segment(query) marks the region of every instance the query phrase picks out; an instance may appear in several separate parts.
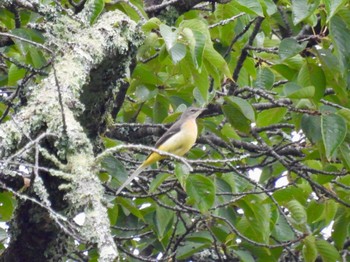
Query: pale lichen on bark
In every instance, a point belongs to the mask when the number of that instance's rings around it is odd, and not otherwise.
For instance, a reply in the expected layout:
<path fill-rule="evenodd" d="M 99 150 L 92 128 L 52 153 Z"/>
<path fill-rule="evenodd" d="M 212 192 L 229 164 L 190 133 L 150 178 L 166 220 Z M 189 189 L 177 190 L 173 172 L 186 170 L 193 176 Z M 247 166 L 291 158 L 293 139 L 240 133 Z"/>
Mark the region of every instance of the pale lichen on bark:
<path fill-rule="evenodd" d="M 85 109 L 87 105 L 82 102 L 80 97 L 85 87 L 89 86 L 91 80 L 91 71 L 99 67 L 102 62 L 118 57 L 122 57 L 123 64 L 119 61 L 115 61 L 116 65 L 113 73 L 123 78 L 138 46 L 142 43 L 142 35 L 137 25 L 126 16 L 118 11 L 104 13 L 93 27 L 84 27 L 67 17 L 62 17 L 55 21 L 55 26 L 48 25 L 50 33 L 47 37 L 48 43 L 59 43 L 59 48 L 54 64 L 56 75 L 55 77 L 53 69 L 48 77 L 34 88 L 26 107 L 13 116 L 16 121 L 8 121 L 0 126 L 0 158 L 5 158 L 11 155 L 23 145 L 27 139 L 26 135 L 33 136 L 45 132 L 55 135 L 57 139 L 53 142 L 57 158 L 66 162 L 62 171 L 62 178 L 66 180 L 67 184 L 60 186 L 67 191 L 66 198 L 70 204 L 66 216 L 71 217 L 83 210 L 87 216 L 80 232 L 82 239 L 97 244 L 101 261 L 114 261 L 117 256 L 117 249 L 112 236 L 106 208 L 103 204 L 103 189 L 97 176 L 98 167 L 92 166 L 94 159 L 93 145 L 85 132 L 84 124 L 76 119 Z M 65 125 L 62 116 L 62 110 L 58 97 L 57 81 L 59 83 L 62 100 Z M 47 192 L 42 191 L 44 199 L 48 199 Z M 53 175 L 60 176 L 59 168 Z M 39 192 L 42 184 L 35 189 Z M 67 182 L 67 174 L 71 174 Z M 28 163 L 34 159 L 27 159 Z"/>

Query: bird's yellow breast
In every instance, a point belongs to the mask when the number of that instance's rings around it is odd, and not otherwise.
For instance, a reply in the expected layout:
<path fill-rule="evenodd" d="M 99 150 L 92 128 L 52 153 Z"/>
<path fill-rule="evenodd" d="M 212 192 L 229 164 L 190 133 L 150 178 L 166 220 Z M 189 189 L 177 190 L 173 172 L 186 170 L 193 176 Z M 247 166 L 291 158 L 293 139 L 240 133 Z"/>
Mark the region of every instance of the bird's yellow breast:
<path fill-rule="evenodd" d="M 175 155 L 182 156 L 188 152 L 196 142 L 198 132 L 197 128 L 196 119 L 189 119 L 182 124 L 179 132 L 168 138 L 163 144 L 158 147 L 158 149 Z M 162 156 L 155 152 L 153 152 L 146 160 L 143 164 L 143 166 L 147 166 L 160 160 L 165 158 L 165 156 Z"/>
<path fill-rule="evenodd" d="M 159 148 L 161 150 L 180 156 L 182 156 L 188 152 L 194 144 L 197 138 L 197 133 L 198 133 L 197 129 L 196 120 L 194 119 L 189 119 L 182 124 L 179 132 L 175 134 L 162 144 Z"/>

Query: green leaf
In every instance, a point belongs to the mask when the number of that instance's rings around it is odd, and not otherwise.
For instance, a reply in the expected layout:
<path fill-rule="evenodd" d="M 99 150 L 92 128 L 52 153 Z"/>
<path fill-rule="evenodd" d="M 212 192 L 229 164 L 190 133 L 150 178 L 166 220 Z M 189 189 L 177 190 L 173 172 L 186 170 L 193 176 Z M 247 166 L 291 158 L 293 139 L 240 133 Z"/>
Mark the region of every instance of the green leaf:
<path fill-rule="evenodd" d="M 0 219 L 3 221 L 7 221 L 11 219 L 14 209 L 14 204 L 12 196 L 12 194 L 8 192 L 3 192 L 1 193 L 0 194 Z"/>
<path fill-rule="evenodd" d="M 313 262 L 316 260 L 317 256 L 317 250 L 315 241 L 315 237 L 312 235 L 308 236 L 303 240 L 304 245 L 302 250 L 303 256 L 305 262 Z"/>
<path fill-rule="evenodd" d="M 177 32 L 172 30 L 172 28 L 164 24 L 161 24 L 159 27 L 161 36 L 162 36 L 165 42 L 166 47 L 168 51 L 176 44 L 177 36 Z"/>
<path fill-rule="evenodd" d="M 195 41 L 195 46 L 194 51 L 192 55 L 195 62 L 196 67 L 199 69 L 201 69 L 203 63 L 203 59 L 204 49 L 206 41 L 206 35 L 201 33 L 202 32 L 194 31 L 193 32 L 193 33 Z"/>
<path fill-rule="evenodd" d="M 189 168 L 185 165 L 180 163 L 177 163 L 174 170 L 176 178 L 177 178 L 183 188 L 185 188 L 186 181 L 190 173 L 190 172 Z"/>
<path fill-rule="evenodd" d="M 41 51 L 40 51 L 35 47 L 30 47 L 29 50 L 30 56 L 33 64 L 35 68 L 40 68 L 46 64 L 46 60 Z"/>
<path fill-rule="evenodd" d="M 282 40 L 279 47 L 279 55 L 282 60 L 292 57 L 298 54 L 305 49 L 305 48 L 307 44 L 308 43 L 304 42 L 300 44 L 295 39 L 291 38 L 286 38 Z"/>
<path fill-rule="evenodd" d="M 249 133 L 250 131 L 250 127 L 251 121 L 249 120 L 245 117 L 240 109 L 236 107 L 236 105 L 229 103 L 222 105 L 222 109 L 227 119 L 232 126 L 238 130 L 242 132 Z"/>
<path fill-rule="evenodd" d="M 94 24 L 95 22 L 102 12 L 104 8 L 105 3 L 104 0 L 92 0 L 89 6 L 90 8 L 89 17 L 90 25 Z"/>
<path fill-rule="evenodd" d="M 257 78 L 254 85 L 255 85 L 256 88 L 271 89 L 273 84 L 275 81 L 275 77 L 271 70 L 269 68 L 263 67 L 265 68 L 259 68 L 257 75 Z"/>
<path fill-rule="evenodd" d="M 313 86 L 307 86 L 309 87 L 304 87 L 297 90 L 289 94 L 288 95 L 289 98 L 294 99 L 311 98 L 313 98 L 315 93 L 315 87 Z"/>
<path fill-rule="evenodd" d="M 132 75 L 134 79 L 138 79 L 142 84 L 160 85 L 160 81 L 157 76 L 152 70 L 150 67 L 144 64 L 140 63 L 138 63 L 133 72 L 133 75 Z"/>
<path fill-rule="evenodd" d="M 162 240 L 164 236 L 165 236 L 167 232 L 171 227 L 172 222 L 174 217 L 174 213 L 173 211 L 162 207 L 158 205 L 156 207 L 156 211 L 154 219 L 154 222 L 158 232 L 158 236 L 159 240 Z"/>
<path fill-rule="evenodd" d="M 347 1 L 348 0 L 323 0 L 323 2 L 325 6 L 326 11 L 328 15 L 327 16 L 327 22 L 331 21 L 330 20 L 338 11 Z"/>
<path fill-rule="evenodd" d="M 303 131 L 306 136 L 312 143 L 316 143 L 320 141 L 322 139 L 321 128 L 321 117 L 316 115 L 316 116 L 304 114 L 302 117 L 301 122 L 301 127 Z"/>
<path fill-rule="evenodd" d="M 260 16 L 264 16 L 262 8 L 259 1 L 257 0 L 236 0 L 237 8 L 249 14 L 252 14 Z"/>
<path fill-rule="evenodd" d="M 268 126 L 275 123 L 278 123 L 283 120 L 284 117 L 287 112 L 287 109 L 285 108 L 273 108 L 271 109 L 265 110 L 258 114 L 257 119 L 257 126 L 259 127 Z"/>
<path fill-rule="evenodd" d="M 161 173 L 163 174 L 158 174 L 152 181 L 149 188 L 149 193 L 155 192 L 158 187 L 161 186 L 161 185 L 167 178 L 171 176 L 171 174 L 167 173 Z"/>
<path fill-rule="evenodd" d="M 207 46 L 207 44 L 204 49 L 204 59 L 208 61 L 209 63 L 215 67 L 216 67 L 217 72 L 218 71 L 228 78 L 231 78 L 231 74 L 228 66 L 226 62 L 222 56 L 211 46 Z"/>
<path fill-rule="evenodd" d="M 110 222 L 111 225 L 115 225 L 115 224 L 117 221 L 118 217 L 119 209 L 117 204 L 114 204 L 113 207 L 109 208 L 108 209 L 107 211 Z"/>
<path fill-rule="evenodd" d="M 336 15 L 331 19 L 330 24 L 330 36 L 332 39 L 337 51 L 338 51 L 338 55 L 342 62 L 343 62 L 341 66 L 345 71 L 349 63 L 350 55 L 350 51 L 348 47 L 348 44 L 350 40 L 350 31 L 348 26 L 347 26 L 342 18 Z"/>
<path fill-rule="evenodd" d="M 192 175 L 191 175 L 187 178 L 186 185 L 186 191 L 189 197 L 193 199 L 195 203 L 195 206 L 199 209 L 201 213 L 205 213 L 213 206 L 215 198 L 215 188 L 214 184 L 212 180 L 202 175 L 196 174 Z"/>
<path fill-rule="evenodd" d="M 260 242 L 268 243 L 270 234 L 270 224 L 271 214 L 270 205 L 263 202 L 265 199 L 265 197 L 261 195 L 247 195 L 242 199 L 238 201 L 238 206 L 244 210 L 244 215 L 237 225 L 237 229 L 243 233 L 248 237 L 253 238 Z"/>
<path fill-rule="evenodd" d="M 301 68 L 300 73 L 298 77 L 298 83 L 304 87 L 314 86 L 315 88 L 313 98 L 317 103 L 324 95 L 324 94 L 326 87 L 326 78 L 324 72 L 321 67 L 315 64 L 311 63 L 305 63 L 303 67 Z M 301 72 L 305 72 L 306 78 L 308 79 L 302 79 L 301 74 L 302 76 Z"/>
<path fill-rule="evenodd" d="M 120 143 L 118 142 L 120 141 L 116 140 L 106 137 L 101 136 L 102 141 L 104 146 L 107 148 L 111 148 L 116 146 Z"/>
<path fill-rule="evenodd" d="M 297 70 L 294 70 L 290 67 L 284 64 L 277 64 L 272 66 L 271 67 L 271 68 L 280 74 L 285 78 L 290 81 L 292 81 L 294 79 L 298 72 Z"/>
<path fill-rule="evenodd" d="M 344 208 L 339 208 L 336 216 L 334 220 L 334 224 L 332 229 L 332 238 L 334 241 L 336 249 L 337 247 L 340 251 L 342 249 L 345 241 L 348 236 L 349 232 L 350 220 L 350 215 L 349 211 Z"/>
<path fill-rule="evenodd" d="M 344 165 L 347 169 L 350 169 L 350 145 L 346 143 L 342 143 L 340 147 L 339 146 L 340 151 L 339 149 L 340 156 Z"/>
<path fill-rule="evenodd" d="M 286 206 L 291 213 L 292 217 L 292 222 L 297 226 L 301 226 L 302 229 L 305 230 L 305 226 L 307 221 L 307 214 L 304 207 L 299 201 L 295 200 L 292 200 L 287 203 L 286 202 Z"/>
<path fill-rule="evenodd" d="M 235 252 L 240 259 L 240 261 L 245 262 L 252 262 L 256 261 L 252 255 L 248 252 L 246 251 L 239 250 L 235 251 Z"/>
<path fill-rule="evenodd" d="M 240 110 L 245 117 L 252 122 L 256 121 L 255 120 L 255 113 L 253 107 L 245 100 L 241 98 L 237 97 L 225 97 L 225 101 L 235 107 Z"/>
<path fill-rule="evenodd" d="M 338 204 L 332 199 L 327 199 L 325 203 L 325 207 L 322 216 L 323 217 L 325 221 L 325 225 L 329 225 L 334 219 L 338 208 Z"/>
<path fill-rule="evenodd" d="M 323 142 L 326 152 L 326 156 L 329 160 L 331 158 L 337 149 L 341 144 L 344 140 L 347 132 L 347 128 L 346 123 L 343 117 L 340 116 L 335 114 L 331 114 L 327 115 L 322 115 L 321 118 L 321 129 Z"/>
<path fill-rule="evenodd" d="M 17 81 L 22 80 L 26 73 L 26 70 L 22 68 L 18 68 L 15 64 L 11 64 L 11 65 L 8 72 L 8 84 L 9 86 L 13 86 L 17 85 Z"/>
<path fill-rule="evenodd" d="M 135 207 L 135 202 L 133 200 L 124 198 L 122 197 L 117 197 L 115 201 L 116 201 L 116 203 L 120 204 L 126 214 L 128 215 L 128 211 L 129 212 L 138 218 L 144 220 L 143 216 L 138 207 L 136 205 Z"/>
<path fill-rule="evenodd" d="M 341 258 L 339 253 L 335 247 L 325 240 L 323 239 L 320 239 L 316 240 L 316 246 L 319 254 L 321 255 L 322 259 L 323 262 L 332 262 L 341 261 Z"/>
<path fill-rule="evenodd" d="M 107 171 L 109 175 L 116 179 L 120 184 L 127 179 L 128 175 L 128 174 L 122 163 L 119 160 L 112 156 L 108 156 L 104 158 L 103 159 L 101 163 L 102 168 L 103 168 Z"/>
<path fill-rule="evenodd" d="M 153 108 L 153 119 L 155 123 L 162 123 L 164 119 L 168 116 L 169 102 L 167 98 L 163 95 L 162 94 L 158 94 L 156 97 L 156 99 Z"/>
<path fill-rule="evenodd" d="M 143 31 L 146 33 L 152 31 L 154 29 L 158 29 L 161 24 L 161 22 L 158 18 L 154 17 L 151 18 L 145 22 L 142 26 Z"/>
<path fill-rule="evenodd" d="M 259 0 L 260 3 L 263 9 L 265 17 L 266 15 L 269 16 L 270 16 L 276 13 L 277 12 L 277 8 L 275 3 L 271 0 Z"/>
<path fill-rule="evenodd" d="M 204 231 L 204 232 L 193 233 L 188 235 L 185 240 L 183 244 L 177 250 L 176 255 L 176 259 L 179 260 L 183 260 L 198 252 L 203 250 L 211 246 L 212 246 L 212 244 L 213 240 L 208 232 Z"/>
<path fill-rule="evenodd" d="M 184 44 L 180 43 L 175 43 L 175 45 L 171 47 L 168 51 L 171 57 L 174 64 L 176 64 L 183 59 L 186 55 L 186 46 Z"/>
<path fill-rule="evenodd" d="M 44 43 L 45 39 L 42 34 L 38 31 L 33 29 L 23 28 L 18 28 L 11 30 L 11 33 L 22 38 L 33 41 L 39 43 Z M 15 43 L 17 47 L 23 55 L 26 55 L 29 51 L 30 48 L 36 48 L 31 45 L 33 44 L 28 43 L 16 38 L 12 38 L 12 39 Z"/>
<path fill-rule="evenodd" d="M 272 233 L 275 238 L 276 236 L 276 239 L 282 242 L 287 241 L 293 240 L 295 236 L 294 237 L 294 233 L 288 224 L 286 220 L 283 216 L 280 215 L 278 218 L 277 222 L 274 227 Z"/>
<path fill-rule="evenodd" d="M 307 18 L 315 11 L 319 4 L 319 0 L 318 0 L 311 2 L 307 0 L 293 0 L 292 2 L 292 6 L 293 22 L 295 25 L 299 23 Z"/>

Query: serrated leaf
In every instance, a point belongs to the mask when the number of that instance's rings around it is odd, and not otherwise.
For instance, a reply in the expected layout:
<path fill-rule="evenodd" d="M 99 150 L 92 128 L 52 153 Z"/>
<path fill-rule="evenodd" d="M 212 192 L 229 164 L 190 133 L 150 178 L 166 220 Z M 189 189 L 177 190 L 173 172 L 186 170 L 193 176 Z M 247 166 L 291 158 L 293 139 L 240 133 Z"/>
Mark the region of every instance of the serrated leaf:
<path fill-rule="evenodd" d="M 336 48 L 337 49 L 339 58 L 342 60 L 342 69 L 346 68 L 349 62 L 350 52 L 348 46 L 348 44 L 350 40 L 350 34 L 349 27 L 347 26 L 342 18 L 336 15 L 331 19 L 330 24 L 330 33 L 331 31 L 330 37 L 331 37 Z"/>
<path fill-rule="evenodd" d="M 330 20 L 337 12 L 347 1 L 348 0 L 323 0 L 324 5 L 328 15 L 327 16 L 327 22 L 331 21 Z"/>
<path fill-rule="evenodd" d="M 243 132 L 248 133 L 250 132 L 250 127 L 251 121 L 246 118 L 243 114 L 240 109 L 239 110 L 236 106 L 229 104 L 224 104 L 223 106 L 222 104 L 222 109 L 227 119 L 232 126 L 238 130 Z"/>
<path fill-rule="evenodd" d="M 305 224 L 307 220 L 307 214 L 304 207 L 299 201 L 295 200 L 290 200 L 286 205 L 286 206 L 291 213 L 292 215 L 292 217 L 295 223 L 299 225 Z"/>
<path fill-rule="evenodd" d="M 312 235 L 308 236 L 303 240 L 304 245 L 302 250 L 303 256 L 305 262 L 313 262 L 316 260 L 317 256 L 317 250 L 315 242 L 315 237 Z"/>
<path fill-rule="evenodd" d="M 186 55 L 186 46 L 184 44 L 180 43 L 175 43 L 175 45 L 171 47 L 168 51 L 174 64 L 176 64 L 183 59 Z"/>
<path fill-rule="evenodd" d="M 292 6 L 293 22 L 295 25 L 299 23 L 309 17 L 315 11 L 319 4 L 319 0 L 318 0 L 311 2 L 307 0 L 293 0 L 292 2 Z"/>
<path fill-rule="evenodd" d="M 342 143 L 342 144 L 339 148 L 339 150 L 340 156 L 343 162 L 344 166 L 348 169 L 350 169 L 350 146 L 346 143 Z"/>
<path fill-rule="evenodd" d="M 271 70 L 268 68 L 261 68 L 263 69 L 259 69 L 257 74 L 257 78 L 255 82 L 255 86 L 256 88 L 271 89 L 273 84 L 275 81 L 275 77 Z"/>
<path fill-rule="evenodd" d="M 338 204 L 333 200 L 332 199 L 328 199 L 327 201 L 326 199 L 323 215 L 322 215 L 325 221 L 325 225 L 329 225 L 334 219 L 338 208 Z"/>
<path fill-rule="evenodd" d="M 22 80 L 25 74 L 26 74 L 26 70 L 22 68 L 18 68 L 15 64 L 11 64 L 11 65 L 8 72 L 8 84 L 9 86 L 13 86 L 17 85 L 17 81 Z"/>
<path fill-rule="evenodd" d="M 238 0 L 236 1 L 237 5 L 237 8 L 245 12 L 250 14 L 254 14 L 260 16 L 264 16 L 262 8 L 260 2 L 257 0 Z"/>
<path fill-rule="evenodd" d="M 46 64 L 46 60 L 41 51 L 40 51 L 35 47 L 30 47 L 29 50 L 30 55 L 32 62 L 32 63 L 35 68 L 39 68 L 45 65 Z"/>
<path fill-rule="evenodd" d="M 280 122 L 284 117 L 287 112 L 287 109 L 285 108 L 275 108 L 271 109 L 265 110 L 258 114 L 257 119 L 257 126 L 259 127 L 268 126 L 272 124 Z"/>
<path fill-rule="evenodd" d="M 44 43 L 45 39 L 42 34 L 38 31 L 33 29 L 25 28 L 18 28 L 11 30 L 11 33 L 22 38 L 33 41 L 39 43 Z M 26 55 L 29 51 L 29 49 L 34 47 L 32 45 L 28 43 L 16 38 L 12 38 L 12 39 L 15 43 L 17 47 L 23 55 Z"/>
<path fill-rule="evenodd" d="M 179 260 L 183 260 L 200 251 L 211 246 L 212 244 L 212 239 L 210 239 L 203 237 L 193 237 L 192 238 L 190 234 L 186 239 L 186 240 L 177 250 L 176 255 L 176 259 Z M 196 233 L 192 234 L 192 235 L 196 235 L 194 234 Z"/>
<path fill-rule="evenodd" d="M 162 207 L 158 205 L 156 207 L 156 211 L 154 219 L 154 223 L 157 228 L 158 234 L 158 239 L 161 241 L 169 228 L 169 224 L 170 225 L 172 221 L 174 216 L 174 212 L 173 211 Z"/>
<path fill-rule="evenodd" d="M 162 94 L 158 94 L 156 97 L 155 102 L 153 108 L 153 119 L 155 123 L 162 123 L 162 122 L 167 116 L 168 115 L 169 103 L 168 99 L 163 95 Z"/>
<path fill-rule="evenodd" d="M 115 201 L 116 201 L 116 203 L 120 204 L 122 208 L 123 208 L 125 213 L 128 215 L 128 211 L 129 212 L 138 218 L 144 220 L 143 216 L 139 209 L 131 199 L 121 198 L 123 197 L 117 197 Z"/>
<path fill-rule="evenodd" d="M 183 188 L 185 187 L 186 181 L 190 173 L 190 172 L 189 168 L 185 165 L 180 163 L 177 163 L 175 166 L 175 170 L 174 170 L 176 178 L 177 178 Z"/>
<path fill-rule="evenodd" d="M 236 251 L 235 252 L 240 259 L 240 261 L 245 262 L 252 262 L 256 261 L 252 255 L 253 254 L 251 254 L 247 251 L 238 250 Z"/>
<path fill-rule="evenodd" d="M 235 107 L 240 110 L 240 111 L 246 118 L 252 122 L 256 121 L 255 120 L 255 113 L 253 107 L 245 100 L 239 97 L 225 97 L 225 101 Z"/>
<path fill-rule="evenodd" d="M 186 181 L 186 191 L 189 197 L 193 199 L 195 203 L 195 206 L 199 209 L 201 213 L 205 213 L 213 206 L 215 199 L 215 188 L 214 184 L 212 180 L 202 175 L 196 174 L 189 176 Z"/>
<path fill-rule="evenodd" d="M 338 211 L 337 215 L 334 220 L 334 224 L 332 229 L 332 238 L 334 241 L 336 247 L 340 250 L 342 249 L 345 241 L 348 236 L 349 232 L 350 220 L 350 215 L 348 211 L 341 207 Z"/>
<path fill-rule="evenodd" d="M 204 49 L 204 59 L 206 60 L 214 66 L 215 66 L 218 71 L 228 78 L 231 78 L 231 74 L 228 66 L 226 62 L 222 56 L 211 46 L 207 46 L 207 44 Z"/>
<path fill-rule="evenodd" d="M 272 69 L 276 71 L 280 74 L 285 78 L 290 81 L 292 81 L 295 77 L 295 75 L 299 72 L 296 70 L 294 70 L 290 67 L 284 64 L 278 64 L 271 66 L 271 70 Z M 299 71 L 299 68 L 298 69 Z"/>
<path fill-rule="evenodd" d="M 324 95 L 324 94 L 326 87 L 326 78 L 322 68 L 312 63 L 305 63 L 300 70 L 298 76 L 298 84 L 304 87 L 314 86 L 315 88 L 315 94 L 313 97 L 316 102 L 318 102 Z"/>
<path fill-rule="evenodd" d="M 315 87 L 313 86 L 307 86 L 309 87 L 304 87 L 294 92 L 289 94 L 288 97 L 292 99 L 312 98 L 313 98 L 315 94 Z"/>
<path fill-rule="evenodd" d="M 320 141 L 322 139 L 321 128 L 321 117 L 319 116 L 315 116 L 303 114 L 301 121 L 301 127 L 303 131 L 306 136 L 312 143 L 316 143 Z"/>
<path fill-rule="evenodd" d="M 151 18 L 145 22 L 142 26 L 143 31 L 145 32 L 149 32 L 153 30 L 153 29 L 157 29 L 161 25 L 161 21 L 157 18 L 155 17 L 153 17 Z"/>
<path fill-rule="evenodd" d="M 282 60 L 292 57 L 298 54 L 305 49 L 305 48 L 307 44 L 308 43 L 304 42 L 301 44 L 298 43 L 297 40 L 296 40 L 292 38 L 286 38 L 282 40 L 279 47 L 279 55 Z"/>
<path fill-rule="evenodd" d="M 287 241 L 294 239 L 294 233 L 291 229 L 286 220 L 283 216 L 280 215 L 278 218 L 277 222 L 274 227 L 272 233 L 276 239 L 282 242 Z"/>
<path fill-rule="evenodd" d="M 108 215 L 111 225 L 115 225 L 115 224 L 117 221 L 118 217 L 118 213 L 119 209 L 117 204 L 114 204 L 113 207 L 109 208 L 108 209 L 107 211 Z"/>
<path fill-rule="evenodd" d="M 112 156 L 107 156 L 102 160 L 101 165 L 108 173 L 111 176 L 117 180 L 120 184 L 127 179 L 128 175 L 128 174 L 122 163 L 119 160 Z"/>
<path fill-rule="evenodd" d="M 164 24 L 161 24 L 159 27 L 161 36 L 162 36 L 165 42 L 166 47 L 168 51 L 176 44 L 177 37 L 177 33 L 172 30 L 172 28 Z"/>
<path fill-rule="evenodd" d="M 201 33 L 202 32 L 194 31 L 193 32 L 194 38 L 195 40 L 195 44 L 193 58 L 195 62 L 196 67 L 200 70 L 202 66 L 203 62 L 204 46 L 205 48 L 206 39 L 206 35 Z"/>
<path fill-rule="evenodd" d="M 277 12 L 277 8 L 275 3 L 271 0 L 260 0 L 260 3 L 263 9 L 264 13 L 264 15 L 270 16 Z"/>
<path fill-rule="evenodd" d="M 341 261 L 341 258 L 339 253 L 335 247 L 325 240 L 323 239 L 320 239 L 316 240 L 316 246 L 319 254 L 321 255 L 322 259 L 323 262 L 332 262 Z"/>
<path fill-rule="evenodd" d="M 341 144 L 344 140 L 347 132 L 347 128 L 345 120 L 341 116 L 334 114 L 330 114 L 328 115 L 322 115 L 321 118 L 321 129 L 323 142 L 326 152 L 326 156 L 329 160 L 331 158 L 337 149 Z"/>
<path fill-rule="evenodd" d="M 90 7 L 89 18 L 90 25 L 94 24 L 95 22 L 102 12 L 104 8 L 105 3 L 104 0 L 92 0 L 89 6 Z"/>
<path fill-rule="evenodd" d="M 268 243 L 270 232 L 270 222 L 271 212 L 269 204 L 262 203 L 265 198 L 261 195 L 248 195 L 238 202 L 239 207 L 244 210 L 244 215 L 237 225 L 237 229 L 242 232 L 248 237 L 254 237 L 258 242 Z"/>

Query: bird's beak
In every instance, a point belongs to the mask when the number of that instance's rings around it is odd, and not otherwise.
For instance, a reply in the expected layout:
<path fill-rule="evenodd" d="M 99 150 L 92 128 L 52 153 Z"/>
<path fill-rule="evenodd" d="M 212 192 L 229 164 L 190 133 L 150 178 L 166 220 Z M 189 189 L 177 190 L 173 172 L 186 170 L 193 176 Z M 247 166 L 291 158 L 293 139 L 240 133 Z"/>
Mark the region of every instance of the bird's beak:
<path fill-rule="evenodd" d="M 198 116 L 202 114 L 206 109 L 207 108 L 198 108 Z"/>

